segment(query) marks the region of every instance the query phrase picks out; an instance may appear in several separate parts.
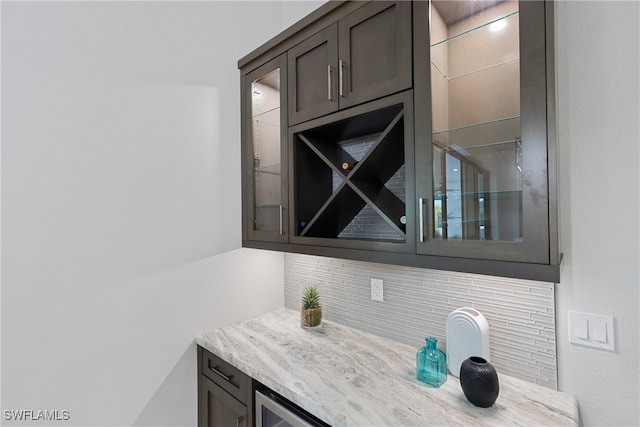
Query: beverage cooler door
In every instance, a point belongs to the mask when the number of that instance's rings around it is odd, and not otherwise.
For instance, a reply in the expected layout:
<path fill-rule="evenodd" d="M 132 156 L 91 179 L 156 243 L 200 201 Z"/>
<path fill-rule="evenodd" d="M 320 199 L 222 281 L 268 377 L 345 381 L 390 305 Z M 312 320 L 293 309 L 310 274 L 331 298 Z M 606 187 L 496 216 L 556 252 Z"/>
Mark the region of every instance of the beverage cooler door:
<path fill-rule="evenodd" d="M 268 392 L 264 394 L 260 391 L 256 390 L 255 394 L 256 416 L 256 427 L 310 427 L 325 424 L 311 415 L 274 393 Z"/>

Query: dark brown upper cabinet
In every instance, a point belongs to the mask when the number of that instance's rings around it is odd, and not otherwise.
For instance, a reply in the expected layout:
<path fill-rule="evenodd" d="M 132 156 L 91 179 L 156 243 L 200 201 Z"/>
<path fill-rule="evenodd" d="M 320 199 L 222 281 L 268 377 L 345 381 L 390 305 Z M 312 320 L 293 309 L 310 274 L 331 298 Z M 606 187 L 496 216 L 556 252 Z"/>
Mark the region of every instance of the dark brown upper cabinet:
<path fill-rule="evenodd" d="M 290 160 L 289 177 L 290 199 L 294 201 L 291 211 L 290 241 L 296 244 L 412 253 L 415 246 L 415 235 L 413 209 L 407 209 L 407 205 L 413 206 L 413 94 L 409 90 L 290 127 Z"/>
<path fill-rule="evenodd" d="M 412 83 L 411 50 L 411 3 L 403 1 L 395 2 L 376 1 L 367 3 L 290 49 L 288 53 L 289 79 L 289 126 L 410 88 Z"/>
<path fill-rule="evenodd" d="M 408 266 L 557 282 L 560 276 L 555 126 L 553 4 L 549 1 L 330 1 L 239 61 L 242 83 L 243 246 Z M 258 98 L 255 88 L 259 82 L 275 87 L 274 76 L 279 76 L 277 104 L 254 105 Z"/>
<path fill-rule="evenodd" d="M 288 82 L 289 92 L 289 122 L 292 125 L 339 110 L 338 104 L 335 73 L 338 67 L 337 44 L 337 24 L 333 24 L 296 46 L 288 52 L 288 68 L 290 72 L 290 77 Z"/>
<path fill-rule="evenodd" d="M 288 218 L 287 155 L 286 87 L 287 75 L 286 56 L 282 54 L 242 77 L 242 101 L 243 159 L 242 163 L 243 185 L 243 239 L 248 240 L 259 240 L 279 242 L 288 242 Z"/>
<path fill-rule="evenodd" d="M 547 77 L 545 15 L 545 2 L 533 1 L 478 2 L 433 0 L 415 3 L 416 51 L 416 146 L 418 241 L 417 252 L 421 254 L 548 264 L 558 264 L 559 258 L 549 240 L 557 240 L 549 216 L 556 211 L 554 197 L 549 194 L 549 171 L 555 169 L 552 146 L 548 146 L 547 105 L 550 89 Z"/>
<path fill-rule="evenodd" d="M 339 103 L 341 109 L 403 90 L 411 87 L 412 82 L 411 29 L 411 2 L 405 1 L 392 2 L 374 1 L 353 12 L 338 22 L 339 26 L 339 54 L 338 75 Z"/>

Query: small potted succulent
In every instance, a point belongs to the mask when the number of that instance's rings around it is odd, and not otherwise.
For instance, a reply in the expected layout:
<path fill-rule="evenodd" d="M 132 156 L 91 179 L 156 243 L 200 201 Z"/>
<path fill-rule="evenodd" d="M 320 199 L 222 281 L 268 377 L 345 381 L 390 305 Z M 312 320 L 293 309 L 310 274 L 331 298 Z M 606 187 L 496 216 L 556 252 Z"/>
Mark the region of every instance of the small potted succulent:
<path fill-rule="evenodd" d="M 310 328 L 319 326 L 321 324 L 322 316 L 322 309 L 320 303 L 320 298 L 318 290 L 315 286 L 309 286 L 303 291 L 301 313 L 301 326 L 304 328 Z"/>

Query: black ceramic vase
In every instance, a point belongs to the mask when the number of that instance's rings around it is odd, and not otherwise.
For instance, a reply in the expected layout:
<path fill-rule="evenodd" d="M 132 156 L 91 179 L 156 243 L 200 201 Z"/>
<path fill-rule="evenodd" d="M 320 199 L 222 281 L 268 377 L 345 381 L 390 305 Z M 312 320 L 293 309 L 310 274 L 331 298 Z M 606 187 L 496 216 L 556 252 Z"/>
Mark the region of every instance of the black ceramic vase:
<path fill-rule="evenodd" d="M 494 367 L 483 358 L 472 356 L 463 361 L 460 370 L 459 380 L 463 391 L 466 397 L 470 402 L 479 407 L 487 408 L 493 405 L 497 398 L 499 393 L 499 383 L 497 373 Z"/>

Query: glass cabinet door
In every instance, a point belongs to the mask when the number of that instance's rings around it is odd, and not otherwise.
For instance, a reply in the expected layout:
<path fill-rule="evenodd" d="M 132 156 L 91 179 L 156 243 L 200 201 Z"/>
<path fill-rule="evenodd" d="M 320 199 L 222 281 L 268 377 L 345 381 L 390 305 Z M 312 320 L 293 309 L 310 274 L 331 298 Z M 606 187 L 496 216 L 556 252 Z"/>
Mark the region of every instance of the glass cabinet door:
<path fill-rule="evenodd" d="M 436 255 L 548 263 L 548 214 L 545 63 L 544 58 L 544 2 L 524 1 L 454 1 L 432 0 L 423 7 L 421 18 L 427 20 L 428 34 L 424 34 L 422 54 L 429 60 L 422 70 L 423 99 L 431 107 L 423 111 L 426 123 L 422 140 L 416 139 L 419 201 L 419 252 Z"/>
<path fill-rule="evenodd" d="M 245 76 L 245 105 L 247 128 L 245 157 L 245 190 L 247 209 L 243 209 L 246 216 L 245 228 L 248 240 L 287 241 L 287 197 L 286 174 L 286 74 L 285 57 L 281 56 Z"/>

